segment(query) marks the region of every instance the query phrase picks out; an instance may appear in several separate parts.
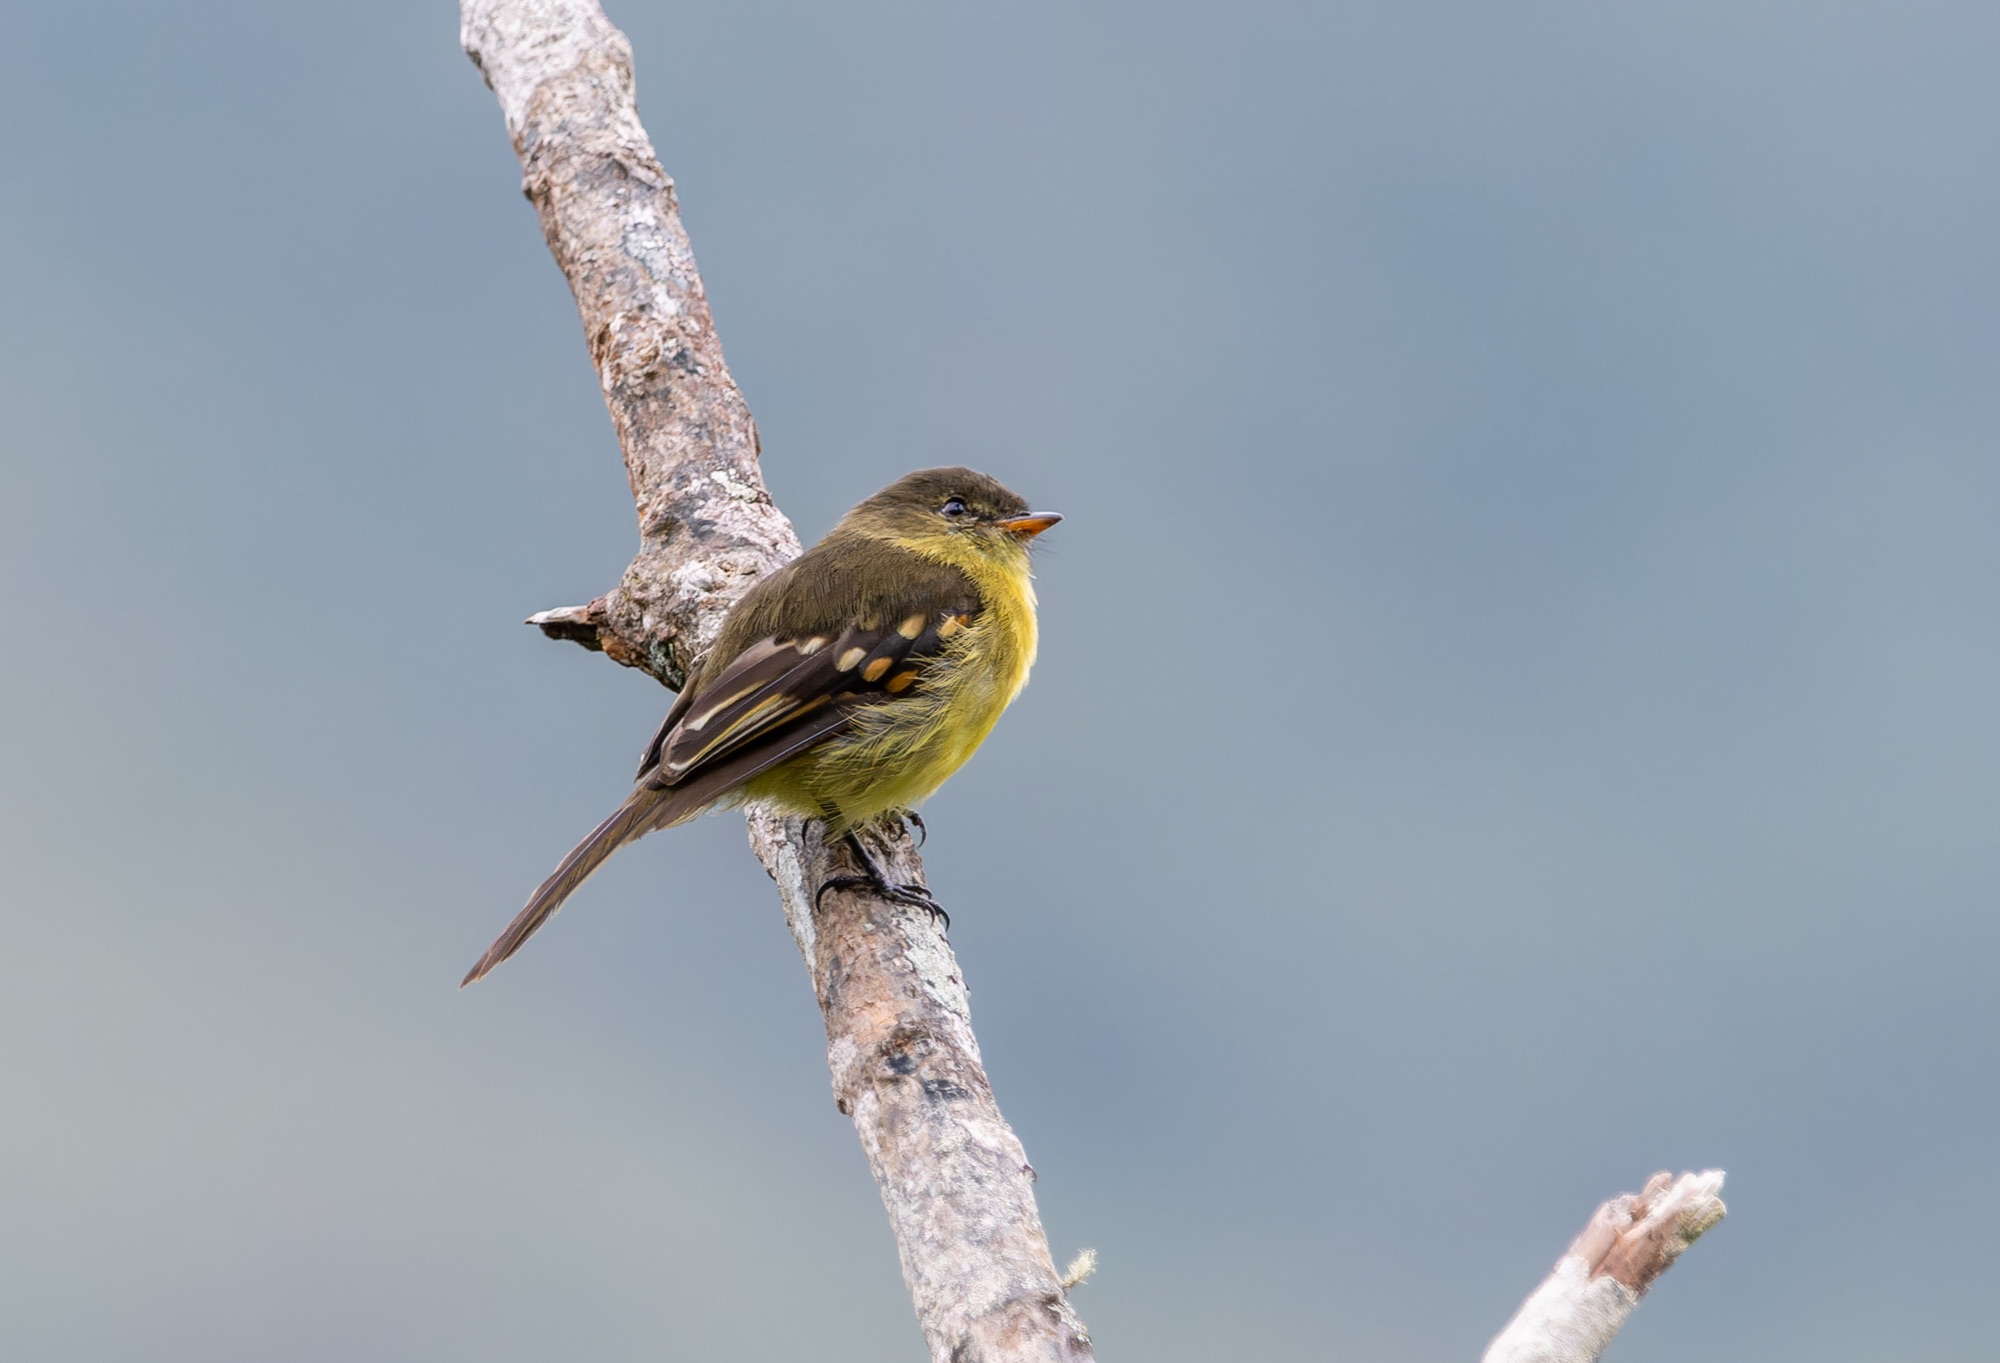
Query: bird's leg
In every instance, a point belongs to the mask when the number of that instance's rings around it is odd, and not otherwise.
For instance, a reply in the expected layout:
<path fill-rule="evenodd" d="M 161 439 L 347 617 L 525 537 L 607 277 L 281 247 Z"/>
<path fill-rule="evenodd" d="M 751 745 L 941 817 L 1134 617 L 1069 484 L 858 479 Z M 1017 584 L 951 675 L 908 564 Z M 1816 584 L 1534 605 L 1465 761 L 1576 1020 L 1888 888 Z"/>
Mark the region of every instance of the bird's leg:
<path fill-rule="evenodd" d="M 926 909 L 948 932 L 950 925 L 949 913 L 920 885 L 899 885 L 891 883 L 861 838 L 851 830 L 843 836 L 845 841 L 866 874 L 855 876 L 834 876 L 822 883 L 815 895 L 815 912 L 821 898 L 830 889 L 869 889 L 886 901 Z"/>
<path fill-rule="evenodd" d="M 908 823 L 915 827 L 919 835 L 916 846 L 920 849 L 927 841 L 927 827 L 921 815 L 914 810 L 905 810 L 903 814 Z"/>

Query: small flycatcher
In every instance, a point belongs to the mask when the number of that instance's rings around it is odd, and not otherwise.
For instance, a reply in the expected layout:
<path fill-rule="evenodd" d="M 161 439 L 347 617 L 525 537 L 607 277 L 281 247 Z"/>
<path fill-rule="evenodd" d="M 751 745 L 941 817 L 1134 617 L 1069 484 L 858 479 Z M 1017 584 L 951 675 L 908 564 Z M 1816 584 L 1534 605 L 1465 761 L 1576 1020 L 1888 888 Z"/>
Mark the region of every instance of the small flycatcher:
<path fill-rule="evenodd" d="M 844 836 L 880 814 L 914 808 L 970 757 L 1026 682 L 1036 653 L 1036 617 L 1028 543 L 1062 517 L 1030 511 L 1025 500 L 982 473 L 956 467 L 915 471 L 853 508 L 819 544 L 754 586 L 730 612 L 715 645 L 694 670 L 641 760 L 636 786 L 623 804 L 571 851 L 464 979 L 468 985 L 511 956 L 616 849 L 651 831 L 684 823 L 712 807 L 764 800 L 788 812 L 824 819 L 830 836 Z M 919 889 L 887 885 L 859 842 L 849 838 L 878 890 L 893 899 L 936 907 Z"/>

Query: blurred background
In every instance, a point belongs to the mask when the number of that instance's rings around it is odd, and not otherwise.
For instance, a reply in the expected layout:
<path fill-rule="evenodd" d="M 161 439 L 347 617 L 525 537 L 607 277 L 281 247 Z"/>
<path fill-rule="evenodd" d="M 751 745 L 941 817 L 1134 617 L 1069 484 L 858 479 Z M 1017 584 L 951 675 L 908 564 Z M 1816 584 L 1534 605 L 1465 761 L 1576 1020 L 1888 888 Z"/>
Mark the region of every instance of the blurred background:
<path fill-rule="evenodd" d="M 1029 1149 L 1057 1259 L 1094 1245 L 1104 1266 L 1076 1300 L 1106 1359 L 1473 1359 L 1600 1201 L 1660 1169 L 1727 1168 L 1732 1216 L 1666 1279 L 1611 1351 L 1622 1361 L 1972 1357 L 1991 1347 L 2000 867 L 1998 537 L 2000 9 L 1976 4 L 844 4 L 613 3 L 637 50 L 642 113 L 679 190 L 730 360 L 762 427 L 768 483 L 809 540 L 854 500 L 915 465 L 970 462 L 1070 518 L 1044 543 L 1042 665 L 991 745 L 929 806 L 930 858 L 999 1096 Z M 922 1359 L 880 1203 L 829 1087 L 806 975 L 734 815 L 623 853 L 517 961 L 462 995 L 458 977 L 572 841 L 615 804 L 669 696 L 648 680 L 519 623 L 611 587 L 635 545 L 632 508 L 566 287 L 546 254 L 494 101 L 460 52 L 446 3 L 8 3 L 0 57 L 0 583 L 9 611 L 0 682 L 0 1354 L 58 1360 Z"/>

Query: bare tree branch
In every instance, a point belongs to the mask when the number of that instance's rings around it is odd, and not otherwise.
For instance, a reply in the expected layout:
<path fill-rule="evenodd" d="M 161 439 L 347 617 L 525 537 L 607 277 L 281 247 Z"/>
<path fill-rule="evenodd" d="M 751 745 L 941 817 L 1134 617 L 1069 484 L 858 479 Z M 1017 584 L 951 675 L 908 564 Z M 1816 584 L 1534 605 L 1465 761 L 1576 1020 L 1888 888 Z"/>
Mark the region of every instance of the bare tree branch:
<path fill-rule="evenodd" d="M 965 986 L 949 947 L 926 911 L 906 909 L 889 915 L 873 896 L 834 891 L 815 914 L 812 899 L 823 877 L 792 849 L 819 851 L 819 825 L 753 811 L 750 840 L 778 882 L 790 925 L 811 970 L 829 1031 L 829 1062 L 838 1105 L 854 1122 L 890 1213 L 905 1275 L 936 1360 L 1087 1360 L 1090 1343 L 1051 1261 L 1032 1193 L 1033 1170 L 995 1103 L 972 1030 Z M 895 882 L 921 881 L 921 868 L 906 836 L 871 847 Z"/>
<path fill-rule="evenodd" d="M 753 582 L 800 552 L 798 539 L 763 487 L 754 422 L 725 365 L 673 189 L 637 116 L 630 45 L 593 0 L 462 0 L 462 42 L 499 100 L 550 250 L 570 283 L 624 457 L 639 521 L 641 547 L 617 587 L 599 600 L 530 617 L 549 636 L 576 641 L 677 687 L 716 635 L 727 610 Z M 937 1363 L 1091 1359 L 1090 1343 L 1057 1275 L 1032 1197 L 1033 1172 L 995 1102 L 970 1024 L 965 989 L 950 948 L 928 914 L 843 888 L 814 910 L 814 893 L 828 878 L 857 870 L 811 826 L 751 811 L 751 844 L 774 878 L 823 1010 L 836 1100 L 854 1122 L 888 1210 L 921 1326 Z M 922 867 L 906 830 L 877 835 L 879 857 L 909 883 L 923 883 Z"/>
<path fill-rule="evenodd" d="M 1725 1175 L 1720 1170 L 1673 1177 L 1664 1171 L 1654 1175 L 1639 1194 L 1623 1194 L 1601 1205 L 1547 1278 L 1484 1352 L 1483 1363 L 1595 1363 L 1652 1284 L 1688 1246 L 1725 1217 L 1726 1209 L 1719 1196 Z"/>

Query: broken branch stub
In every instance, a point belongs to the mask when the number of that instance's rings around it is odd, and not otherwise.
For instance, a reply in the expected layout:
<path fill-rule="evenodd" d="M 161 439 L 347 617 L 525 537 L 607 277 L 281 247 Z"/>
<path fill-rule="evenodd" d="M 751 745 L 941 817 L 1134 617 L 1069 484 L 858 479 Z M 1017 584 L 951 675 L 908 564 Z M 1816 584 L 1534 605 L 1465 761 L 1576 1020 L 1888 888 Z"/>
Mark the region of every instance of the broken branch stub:
<path fill-rule="evenodd" d="M 1482 1363 L 1594 1363 L 1653 1283 L 1693 1242 L 1725 1217 L 1726 1209 L 1719 1196 L 1725 1176 L 1721 1170 L 1673 1177 L 1665 1171 L 1655 1174 L 1638 1194 L 1624 1194 L 1602 1204 L 1549 1275 L 1488 1347 Z"/>

